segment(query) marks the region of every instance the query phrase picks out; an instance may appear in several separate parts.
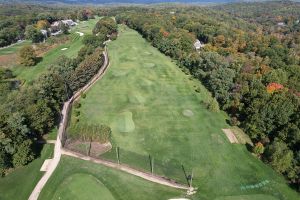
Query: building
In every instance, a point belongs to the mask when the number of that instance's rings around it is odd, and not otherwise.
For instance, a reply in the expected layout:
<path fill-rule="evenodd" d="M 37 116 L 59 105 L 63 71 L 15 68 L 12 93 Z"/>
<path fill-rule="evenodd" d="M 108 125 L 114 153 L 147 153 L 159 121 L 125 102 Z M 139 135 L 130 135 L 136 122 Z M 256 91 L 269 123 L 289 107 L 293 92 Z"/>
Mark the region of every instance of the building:
<path fill-rule="evenodd" d="M 199 50 L 206 45 L 203 44 L 197 39 L 194 44 L 194 48 L 197 50 Z"/>
<path fill-rule="evenodd" d="M 46 39 L 48 36 L 48 31 L 44 29 L 40 30 L 41 32 L 44 36 Z"/>
<path fill-rule="evenodd" d="M 77 23 L 70 19 L 66 19 L 68 20 L 64 20 L 56 21 L 51 24 L 51 28 L 50 28 L 52 33 L 60 31 L 60 28 L 62 24 L 67 25 L 69 27 L 75 26 L 78 25 Z"/>
<path fill-rule="evenodd" d="M 77 23 L 70 19 L 66 19 L 68 20 L 61 20 L 62 24 L 63 22 L 64 24 L 69 26 L 69 27 L 77 25 Z"/>

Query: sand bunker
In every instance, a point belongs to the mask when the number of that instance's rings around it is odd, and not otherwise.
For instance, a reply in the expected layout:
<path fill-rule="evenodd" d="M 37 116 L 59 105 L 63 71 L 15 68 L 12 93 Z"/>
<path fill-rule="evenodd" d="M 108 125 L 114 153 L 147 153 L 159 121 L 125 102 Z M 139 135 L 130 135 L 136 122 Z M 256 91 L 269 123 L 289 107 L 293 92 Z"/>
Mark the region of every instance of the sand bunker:
<path fill-rule="evenodd" d="M 145 103 L 145 99 L 141 94 L 137 93 L 132 93 L 128 95 L 129 102 L 135 104 L 141 104 Z"/>
<path fill-rule="evenodd" d="M 187 117 L 192 117 L 194 114 L 191 110 L 187 109 L 183 111 L 182 114 Z"/>
<path fill-rule="evenodd" d="M 130 132 L 134 130 L 135 129 L 135 125 L 133 120 L 132 117 L 132 113 L 128 111 L 122 113 L 118 116 L 117 123 L 117 127 L 120 132 Z"/>
<path fill-rule="evenodd" d="M 60 50 L 64 51 L 68 49 L 69 48 L 63 48 Z"/>
<path fill-rule="evenodd" d="M 77 33 L 81 36 L 83 36 L 85 34 L 81 32 L 75 32 Z"/>
<path fill-rule="evenodd" d="M 143 66 L 147 68 L 152 68 L 156 66 L 156 64 L 152 63 L 144 63 L 144 65 Z"/>
<path fill-rule="evenodd" d="M 231 129 L 222 129 L 222 130 L 225 134 L 230 142 L 231 143 L 239 143 L 235 135 Z"/>

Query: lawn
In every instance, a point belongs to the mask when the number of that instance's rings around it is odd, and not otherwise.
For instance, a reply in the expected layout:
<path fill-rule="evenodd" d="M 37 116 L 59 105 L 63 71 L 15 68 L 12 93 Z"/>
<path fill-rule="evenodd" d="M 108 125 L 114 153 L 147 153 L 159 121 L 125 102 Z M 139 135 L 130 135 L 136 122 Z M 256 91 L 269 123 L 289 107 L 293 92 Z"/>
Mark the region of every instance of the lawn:
<path fill-rule="evenodd" d="M 77 200 L 91 200 L 95 199 L 112 200 L 155 200 L 164 199 L 166 200 L 175 197 L 179 197 L 185 195 L 185 191 L 178 190 L 146 181 L 142 179 L 117 170 L 111 169 L 100 165 L 70 157 L 63 156 L 57 168 L 42 191 L 39 198 L 45 200 L 58 199 Z"/>
<path fill-rule="evenodd" d="M 5 55 L 12 54 L 20 50 L 20 48 L 24 47 L 23 46 L 31 44 L 32 43 L 28 40 L 25 41 L 20 43 L 18 43 L 13 45 L 5 48 L 1 48 L 0 51 L 0 55 Z"/>
<path fill-rule="evenodd" d="M 82 105 L 80 109 L 79 123 L 86 124 L 106 124 L 112 128 L 112 142 L 114 147 L 120 147 L 120 158 L 122 162 L 137 168 L 149 171 L 148 154 L 154 158 L 154 172 L 174 179 L 185 184 L 182 164 L 189 175 L 193 169 L 194 178 L 193 185 L 200 189 L 195 198 L 208 199 L 229 199 L 225 196 L 232 196 L 236 199 L 250 198 L 261 199 L 298 199 L 297 193 L 290 189 L 282 176 L 276 173 L 268 166 L 263 163 L 248 152 L 243 144 L 231 144 L 220 129 L 229 127 L 226 123 L 226 115 L 222 112 L 212 112 L 207 109 L 205 103 L 210 101 L 211 96 L 201 84 L 184 73 L 167 57 L 154 48 L 136 32 L 124 26 L 120 26 L 120 37 L 115 41 L 109 43 L 108 50 L 111 63 L 109 68 L 103 79 L 97 82 L 87 94 L 86 98 L 80 100 Z M 107 159 L 116 160 L 115 149 L 103 156 Z M 75 123 L 73 115 L 71 125 Z M 196 87 L 199 92 L 195 92 Z"/>
<path fill-rule="evenodd" d="M 44 55 L 42 61 L 40 62 L 36 65 L 31 67 L 17 66 L 16 66 L 12 68 L 14 73 L 17 77 L 19 79 L 28 83 L 32 82 L 35 79 L 42 73 L 46 71 L 48 67 L 56 61 L 58 57 L 64 55 L 68 57 L 72 58 L 76 57 L 78 52 L 83 45 L 82 43 L 82 39 L 77 32 L 82 32 L 86 34 L 92 34 L 92 29 L 95 25 L 99 19 L 100 18 L 95 18 L 97 19 L 92 19 L 88 21 L 82 22 L 81 22 L 75 27 L 71 29 L 70 40 L 71 41 L 65 44 L 62 44 L 52 49 Z M 67 50 L 63 50 L 61 49 L 66 49 Z"/>
<path fill-rule="evenodd" d="M 23 200 L 28 198 L 37 183 L 40 179 L 44 173 L 44 172 L 39 171 L 45 159 L 52 158 L 53 150 L 54 145 L 49 144 L 44 145 L 44 146 L 40 156 L 32 162 L 26 166 L 16 169 L 12 172 L 3 178 L 0 178 L 0 200 Z"/>

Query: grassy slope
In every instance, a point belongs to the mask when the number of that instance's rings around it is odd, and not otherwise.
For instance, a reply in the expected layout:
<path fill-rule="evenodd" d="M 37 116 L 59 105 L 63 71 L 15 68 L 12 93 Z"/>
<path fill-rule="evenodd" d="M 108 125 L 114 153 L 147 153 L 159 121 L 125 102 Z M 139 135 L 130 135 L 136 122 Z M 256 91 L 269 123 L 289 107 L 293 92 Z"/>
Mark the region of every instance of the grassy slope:
<path fill-rule="evenodd" d="M 41 151 L 41 156 L 26 166 L 17 169 L 9 174 L 3 178 L 0 178 L 0 199 L 3 200 L 20 200 L 27 199 L 35 186 L 43 174 L 43 172 L 40 172 L 40 168 L 42 165 L 45 159 L 51 158 L 53 153 L 53 145 L 49 144 L 46 144 L 43 148 L 42 153 Z"/>
<path fill-rule="evenodd" d="M 78 52 L 83 45 L 82 42 L 82 38 L 84 37 L 80 37 L 78 33 L 75 33 L 78 31 L 82 32 L 86 34 L 91 34 L 92 32 L 92 28 L 96 23 L 99 19 L 100 18 L 95 18 L 97 19 L 92 19 L 88 21 L 78 23 L 80 24 L 72 29 L 71 30 L 71 41 L 68 43 L 60 45 L 52 49 L 43 56 L 43 60 L 40 62 L 35 66 L 31 67 L 17 66 L 13 68 L 14 74 L 20 79 L 27 82 L 31 82 L 32 81 L 36 78 L 42 73 L 46 71 L 47 67 L 54 63 L 59 56 L 64 55 L 72 58 L 76 57 Z M 60 49 L 64 49 L 62 48 L 68 48 L 67 50 L 63 51 Z"/>
<path fill-rule="evenodd" d="M 141 200 L 167 199 L 184 195 L 184 192 L 152 183 L 131 175 L 96 164 L 65 156 L 63 156 L 58 167 L 42 191 L 39 198 L 44 200 L 57 199 L 70 199 L 74 200 L 78 199 L 82 200 L 86 199 L 90 200 L 97 199 L 103 199 L 108 200 L 112 199 L 119 200 Z M 93 181 L 97 180 L 97 184 Z"/>
<path fill-rule="evenodd" d="M 31 42 L 27 40 L 23 42 L 18 44 L 12 45 L 12 46 L 0 49 L 0 55 L 6 55 L 14 53 L 20 50 L 20 48 L 24 47 L 23 46 L 31 44 Z"/>
<path fill-rule="evenodd" d="M 199 187 L 198 197 L 205 199 L 212 199 L 218 197 L 233 195 L 243 195 L 266 194 L 283 199 L 296 199 L 298 195 L 286 185 L 284 179 L 270 168 L 252 156 L 246 149 L 244 145 L 230 144 L 221 129 L 228 126 L 225 122 L 225 115 L 221 113 L 213 113 L 209 111 L 200 102 L 209 99 L 209 93 L 200 85 L 201 90 L 200 94 L 194 92 L 195 82 L 191 81 L 172 61 L 152 47 L 136 32 L 122 27 L 119 39 L 108 44 L 111 65 L 103 79 L 96 84 L 88 93 L 86 99 L 81 100 L 81 108 L 80 123 L 106 124 L 112 126 L 113 136 L 113 143 L 121 148 L 121 161 L 138 168 L 148 170 L 148 153 L 154 157 L 155 164 L 154 172 L 185 182 L 181 167 L 182 163 L 190 174 L 192 167 L 194 174 L 194 186 Z M 124 119 L 124 112 L 132 112 L 135 130 L 126 133 L 119 130 L 125 128 L 119 125 L 128 122 L 128 127 L 130 119 Z M 194 116 L 186 117 L 181 114 L 186 109 L 193 110 Z M 114 150 L 104 156 L 109 159 L 115 159 Z M 271 182 L 263 186 L 255 185 L 267 180 Z M 247 190 L 242 190 L 241 186 L 247 186 Z M 266 199 L 257 195 L 257 199 Z"/>

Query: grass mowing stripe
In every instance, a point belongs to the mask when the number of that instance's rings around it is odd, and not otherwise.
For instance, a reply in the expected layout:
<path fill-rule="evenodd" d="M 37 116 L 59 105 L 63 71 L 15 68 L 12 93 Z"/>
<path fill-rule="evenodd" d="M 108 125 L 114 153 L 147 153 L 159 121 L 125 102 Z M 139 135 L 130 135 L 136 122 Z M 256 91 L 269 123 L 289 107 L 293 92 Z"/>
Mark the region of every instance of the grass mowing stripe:
<path fill-rule="evenodd" d="M 203 102 L 208 102 L 212 99 L 210 93 L 198 82 L 186 75 L 167 57 L 154 48 L 135 31 L 122 25 L 118 28 L 120 35 L 117 40 L 109 43 L 108 47 L 111 64 L 105 76 L 88 91 L 86 98 L 80 100 L 81 105 L 78 123 L 103 124 L 109 125 L 112 129 L 113 145 L 121 148 L 121 161 L 126 162 L 133 167 L 149 171 L 149 165 L 145 164 L 149 154 L 154 158 L 154 172 L 180 181 L 184 183 L 185 179 L 181 167 L 182 163 L 190 175 L 193 168 L 194 175 L 194 186 L 200 188 L 195 197 L 203 199 L 212 199 L 224 196 L 254 195 L 261 194 L 270 195 L 276 198 L 297 199 L 298 194 L 288 187 L 283 177 L 249 153 L 244 145 L 229 143 L 221 129 L 229 127 L 226 123 L 227 116 L 222 112 L 216 113 L 208 110 Z M 120 130 L 119 115 L 125 112 L 131 112 L 135 128 L 127 132 Z M 271 183 L 258 188 L 240 189 L 245 185 L 255 185 L 266 179 Z M 103 157 L 115 160 L 115 148 Z M 182 114 L 187 109 L 193 111 L 193 116 L 189 117 Z M 73 112 L 71 126 L 75 123 Z M 151 67 L 145 67 L 145 63 L 151 63 Z M 199 88 L 200 93 L 195 92 L 195 88 Z"/>

